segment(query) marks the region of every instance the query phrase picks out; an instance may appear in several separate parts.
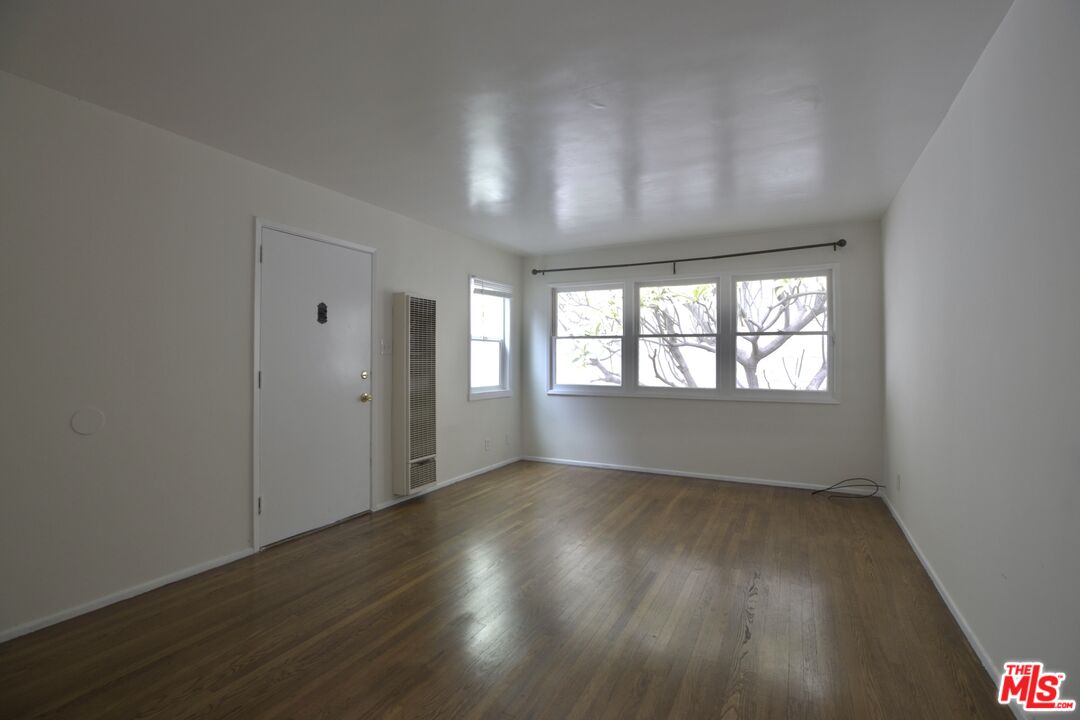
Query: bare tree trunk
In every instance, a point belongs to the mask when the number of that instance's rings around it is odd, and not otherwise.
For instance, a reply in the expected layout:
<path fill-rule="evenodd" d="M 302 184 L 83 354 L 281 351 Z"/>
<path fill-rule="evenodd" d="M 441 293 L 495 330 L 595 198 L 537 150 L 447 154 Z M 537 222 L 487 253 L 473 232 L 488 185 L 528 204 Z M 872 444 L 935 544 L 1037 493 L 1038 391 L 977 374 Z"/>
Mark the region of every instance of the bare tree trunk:
<path fill-rule="evenodd" d="M 743 365 L 746 377 L 748 388 L 758 388 L 759 386 L 757 374 L 758 358 L 752 357 L 745 362 L 739 362 Z"/>
<path fill-rule="evenodd" d="M 660 338 L 662 344 L 667 350 L 674 365 L 685 381 L 686 387 L 693 388 L 698 387 L 679 347 L 675 338 L 669 337 Z M 657 319 L 664 334 L 676 334 L 675 318 L 666 313 L 660 313 Z"/>
<path fill-rule="evenodd" d="M 677 371 L 683 376 L 687 387 L 694 388 L 698 387 L 679 347 L 675 338 L 666 337 L 661 339 L 669 354 L 673 363 L 676 367 Z"/>

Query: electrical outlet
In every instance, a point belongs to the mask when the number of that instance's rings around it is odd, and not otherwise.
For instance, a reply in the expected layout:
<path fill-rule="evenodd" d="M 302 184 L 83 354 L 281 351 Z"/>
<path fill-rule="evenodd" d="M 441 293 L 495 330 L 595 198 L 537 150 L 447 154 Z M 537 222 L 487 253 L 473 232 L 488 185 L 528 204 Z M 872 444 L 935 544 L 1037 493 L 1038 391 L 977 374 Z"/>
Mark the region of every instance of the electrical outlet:
<path fill-rule="evenodd" d="M 504 437 L 505 444 L 507 447 L 511 446 L 511 440 L 510 435 L 508 432 Z"/>
<path fill-rule="evenodd" d="M 902 474 L 898 473 L 896 475 L 895 486 L 894 486 L 896 491 L 899 492 L 900 488 L 901 480 L 901 475 Z"/>
<path fill-rule="evenodd" d="M 490 451 L 491 447 L 491 440 L 487 438 L 486 437 L 483 441 L 483 449 L 485 452 Z"/>

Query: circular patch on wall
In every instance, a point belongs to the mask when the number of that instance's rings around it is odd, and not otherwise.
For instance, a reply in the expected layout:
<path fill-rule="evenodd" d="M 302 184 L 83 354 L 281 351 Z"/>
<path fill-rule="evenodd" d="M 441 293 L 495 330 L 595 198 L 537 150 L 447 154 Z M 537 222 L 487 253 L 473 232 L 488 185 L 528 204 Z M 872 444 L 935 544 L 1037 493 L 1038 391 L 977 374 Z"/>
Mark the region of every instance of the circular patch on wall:
<path fill-rule="evenodd" d="M 71 418 L 71 427 L 74 432 L 81 435 L 92 435 L 101 430 L 105 423 L 105 415 L 102 410 L 95 407 L 84 407 L 76 411 Z"/>

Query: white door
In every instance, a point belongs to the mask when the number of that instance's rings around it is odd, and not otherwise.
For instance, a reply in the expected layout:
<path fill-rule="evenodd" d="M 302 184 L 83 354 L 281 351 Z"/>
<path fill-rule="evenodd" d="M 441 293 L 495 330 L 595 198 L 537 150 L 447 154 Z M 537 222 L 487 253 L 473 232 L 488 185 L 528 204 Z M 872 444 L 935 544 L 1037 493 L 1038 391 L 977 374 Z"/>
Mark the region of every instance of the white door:
<path fill-rule="evenodd" d="M 370 509 L 372 403 L 368 395 L 371 391 L 372 256 L 369 252 L 262 227 L 259 338 L 258 483 L 259 487 L 258 544 L 263 546 L 340 520 Z"/>

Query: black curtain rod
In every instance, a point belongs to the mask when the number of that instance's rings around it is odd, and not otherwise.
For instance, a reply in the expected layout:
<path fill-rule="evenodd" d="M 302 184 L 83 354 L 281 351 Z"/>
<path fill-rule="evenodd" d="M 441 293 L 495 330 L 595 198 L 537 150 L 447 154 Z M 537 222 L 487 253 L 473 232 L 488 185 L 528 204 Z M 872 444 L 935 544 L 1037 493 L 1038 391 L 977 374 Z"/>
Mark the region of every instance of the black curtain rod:
<path fill-rule="evenodd" d="M 674 273 L 675 266 L 682 263 L 777 253 L 824 247 L 831 247 L 835 251 L 848 245 L 844 238 L 837 241 L 788 247 L 725 254 L 719 255 L 668 260 L 586 266 L 539 269 L 535 268 L 531 270 L 532 275 L 544 275 L 548 273 L 633 267 L 670 264 Z"/>

